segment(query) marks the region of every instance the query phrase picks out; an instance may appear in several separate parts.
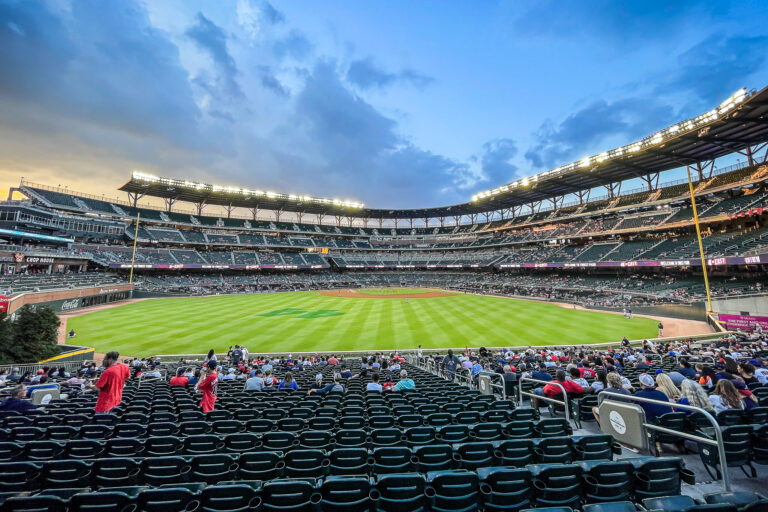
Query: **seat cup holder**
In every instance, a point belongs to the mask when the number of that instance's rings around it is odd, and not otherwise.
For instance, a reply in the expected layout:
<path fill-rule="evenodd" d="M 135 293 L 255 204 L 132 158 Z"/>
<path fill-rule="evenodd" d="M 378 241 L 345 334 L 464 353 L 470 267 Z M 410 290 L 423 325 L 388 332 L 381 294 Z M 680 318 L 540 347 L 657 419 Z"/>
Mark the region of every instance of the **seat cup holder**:
<path fill-rule="evenodd" d="M 437 494 L 435 489 L 431 486 L 427 486 L 424 491 L 426 497 L 429 498 L 434 498 Z"/>
<path fill-rule="evenodd" d="M 275 469 L 281 470 L 285 468 L 285 463 L 282 459 L 275 464 Z"/>
<path fill-rule="evenodd" d="M 492 489 L 490 485 L 486 483 L 482 483 L 479 488 L 480 492 L 484 495 L 488 496 L 492 494 Z"/>
<path fill-rule="evenodd" d="M 329 459 L 323 459 L 321 462 L 321 466 L 323 467 L 327 467 L 330 466 L 331 462 Z"/>
<path fill-rule="evenodd" d="M 414 455 L 412 457 L 411 455 L 410 462 L 413 464 L 418 464 L 419 462 L 419 457 Z"/>
<path fill-rule="evenodd" d="M 532 482 L 533 487 L 539 491 L 545 491 L 546 487 L 545 483 L 538 479 L 534 479 Z"/>
<path fill-rule="evenodd" d="M 318 505 L 322 502 L 322 497 L 321 493 L 317 492 L 314 492 L 310 497 L 310 503 L 314 505 Z"/>
<path fill-rule="evenodd" d="M 376 489 L 372 489 L 369 493 L 369 499 L 374 502 L 380 501 L 381 497 L 381 496 L 380 492 Z"/>
<path fill-rule="evenodd" d="M 297 439 L 293 439 L 291 443 L 292 446 L 298 446 L 300 443 L 301 442 Z"/>
<path fill-rule="evenodd" d="M 193 512 L 199 509 L 201 504 L 198 500 L 192 500 L 186 505 L 185 510 L 185 512 Z"/>
<path fill-rule="evenodd" d="M 460 454 L 456 453 L 455 452 L 452 456 L 453 460 L 457 462 L 461 462 L 462 460 L 462 458 Z"/>
<path fill-rule="evenodd" d="M 260 497 L 257 496 L 250 500 L 249 505 L 248 505 L 251 512 L 259 512 L 261 509 L 262 505 L 262 501 Z"/>
<path fill-rule="evenodd" d="M 691 485 L 695 484 L 695 476 L 694 472 L 688 469 L 684 468 L 680 470 L 680 477 L 683 482 Z"/>
<path fill-rule="evenodd" d="M 375 465 L 375 459 L 373 457 L 369 457 L 367 460 L 367 464 L 371 466 Z"/>
<path fill-rule="evenodd" d="M 229 471 L 231 472 L 235 472 L 239 470 L 239 464 L 237 463 L 232 463 L 229 467 Z"/>

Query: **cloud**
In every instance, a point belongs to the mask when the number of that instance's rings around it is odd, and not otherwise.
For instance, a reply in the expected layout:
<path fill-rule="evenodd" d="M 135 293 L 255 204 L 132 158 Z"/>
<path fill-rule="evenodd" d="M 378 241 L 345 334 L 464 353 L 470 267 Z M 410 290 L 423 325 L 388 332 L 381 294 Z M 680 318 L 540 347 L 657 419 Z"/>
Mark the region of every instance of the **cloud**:
<path fill-rule="evenodd" d="M 261 4 L 261 13 L 263 17 L 268 23 L 273 24 L 279 24 L 285 22 L 285 17 L 283 13 L 275 8 L 272 4 L 264 0 Z"/>
<path fill-rule="evenodd" d="M 410 85 L 420 89 L 425 87 L 434 82 L 433 78 L 408 69 L 403 70 L 397 73 L 391 73 L 383 71 L 374 64 L 373 59 L 369 58 L 354 60 L 350 65 L 346 77 L 348 81 L 361 89 L 384 88 L 399 83 Z"/>
<path fill-rule="evenodd" d="M 575 112 L 558 124 L 548 120 L 543 123 L 534 135 L 535 144 L 526 151 L 525 157 L 535 168 L 552 168 L 578 159 L 588 154 L 596 153 L 609 148 L 599 146 L 609 137 L 617 136 L 626 139 L 624 143 L 649 134 L 673 122 L 677 116 L 670 105 L 654 99 L 637 97 L 623 99 L 610 103 L 604 100 L 597 100 Z"/>
<path fill-rule="evenodd" d="M 25 126 L 33 123 L 41 130 L 58 118 L 93 124 L 105 136 L 107 131 L 133 137 L 154 137 L 183 147 L 196 147 L 200 115 L 184 68 L 180 65 L 178 51 L 164 33 L 152 27 L 145 11 L 129 0 L 117 0 L 105 3 L 90 1 L 73 2 L 65 17 L 51 10 L 45 1 L 7 2 L 0 4 L 0 68 L 7 71 L 0 74 L 0 101 L 8 105 L 28 105 L 29 111 L 25 114 L 17 108 L 0 108 L 0 121 L 9 125 Z M 44 117 L 32 115 L 37 110 L 46 112 Z"/>
<path fill-rule="evenodd" d="M 312 44 L 300 31 L 293 29 L 284 36 L 276 40 L 272 46 L 273 52 L 279 59 L 283 59 L 287 57 L 297 60 L 302 60 L 311 54 L 313 48 Z"/>
<path fill-rule="evenodd" d="M 482 147 L 483 151 L 479 158 L 479 161 L 482 173 L 482 181 L 489 183 L 492 185 L 497 184 L 507 183 L 513 180 L 517 173 L 517 166 L 511 163 L 513 158 L 517 155 L 518 151 L 516 144 L 512 139 L 506 138 L 501 138 L 488 141 Z"/>
<path fill-rule="evenodd" d="M 209 55 L 218 71 L 217 83 L 221 92 L 228 96 L 238 98 L 244 96 L 236 78 L 239 72 L 235 61 L 227 49 L 227 37 L 223 30 L 199 11 L 196 17 L 196 24 L 192 26 L 186 31 L 186 35 L 196 43 L 198 47 Z"/>
<path fill-rule="evenodd" d="M 671 77 L 663 81 L 663 85 L 657 88 L 658 93 L 671 93 L 685 91 L 691 92 L 709 108 L 722 101 L 739 88 L 746 86 L 747 78 L 764 67 L 768 58 L 768 35 L 726 37 L 722 35 L 712 35 L 680 54 L 678 58 L 678 65 Z"/>
<path fill-rule="evenodd" d="M 284 158 L 286 162 L 304 167 L 303 175 L 323 175 L 319 187 L 331 184 L 336 193 L 345 193 L 355 198 L 360 190 L 375 191 L 375 198 L 380 201 L 386 197 L 386 203 L 371 206 L 404 207 L 432 206 L 466 200 L 463 189 L 476 183 L 469 165 L 420 148 L 398 133 L 398 123 L 382 114 L 371 105 L 355 94 L 342 83 L 334 61 L 319 61 L 307 77 L 304 87 L 297 95 L 294 116 L 290 125 L 292 130 L 302 132 L 305 142 L 303 147 L 311 156 L 312 164 L 300 163 L 294 158 Z"/>
<path fill-rule="evenodd" d="M 258 73 L 261 85 L 281 97 L 286 97 L 290 96 L 290 92 L 276 77 L 269 66 L 259 66 Z"/>
<path fill-rule="evenodd" d="M 680 2 L 670 2 L 666 0 L 648 0 L 641 2 L 606 0 L 596 0 L 580 2 L 562 2 L 554 0 L 540 0 L 530 3 L 531 7 L 514 21 L 514 30 L 520 35 L 528 37 L 551 37 L 572 39 L 580 37 L 590 37 L 600 39 L 609 39 L 620 46 L 626 46 L 638 40 L 648 41 L 650 33 L 657 39 L 661 36 L 671 38 L 680 32 L 681 27 L 695 19 L 697 23 L 704 24 L 717 15 L 729 9 L 728 2 L 708 2 L 704 0 L 691 0 Z"/>

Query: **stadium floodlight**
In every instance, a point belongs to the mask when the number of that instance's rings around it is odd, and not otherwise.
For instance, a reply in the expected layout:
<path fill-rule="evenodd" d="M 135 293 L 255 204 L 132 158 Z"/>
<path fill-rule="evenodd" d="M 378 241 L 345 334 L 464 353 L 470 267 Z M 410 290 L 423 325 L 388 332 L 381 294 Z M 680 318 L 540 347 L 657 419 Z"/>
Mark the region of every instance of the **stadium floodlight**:
<path fill-rule="evenodd" d="M 244 197 L 259 196 L 275 199 L 290 201 L 333 205 L 346 208 L 355 209 L 361 209 L 365 207 L 364 203 L 352 200 L 348 200 L 320 198 L 307 195 L 285 194 L 270 191 L 254 190 L 234 186 L 212 185 L 204 183 L 187 180 L 179 180 L 161 177 L 135 170 L 132 173 L 132 179 L 138 181 L 149 183 L 160 183 L 169 185 L 171 187 L 186 188 L 201 191 L 206 190 L 216 193 L 223 193 L 235 195 L 240 195 Z"/>
<path fill-rule="evenodd" d="M 717 107 L 703 114 L 668 127 L 643 139 L 612 150 L 602 152 L 595 156 L 587 156 L 578 161 L 563 165 L 557 168 L 542 172 L 490 190 L 478 192 L 472 196 L 472 202 L 503 193 L 518 186 L 527 186 L 529 182 L 535 182 L 541 179 L 554 177 L 579 168 L 585 168 L 639 152 L 641 149 L 662 144 L 684 132 L 691 132 L 718 119 L 733 110 L 750 96 L 746 88 L 741 88 L 731 95 Z"/>

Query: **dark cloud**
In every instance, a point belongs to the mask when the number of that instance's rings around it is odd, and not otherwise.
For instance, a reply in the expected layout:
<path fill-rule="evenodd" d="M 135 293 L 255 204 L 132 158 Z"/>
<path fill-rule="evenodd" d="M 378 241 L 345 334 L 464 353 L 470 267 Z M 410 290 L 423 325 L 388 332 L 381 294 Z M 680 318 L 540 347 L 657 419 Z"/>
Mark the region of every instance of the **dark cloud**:
<path fill-rule="evenodd" d="M 207 53 L 213 61 L 218 71 L 217 84 L 222 93 L 228 96 L 238 98 L 244 96 L 236 79 L 239 73 L 236 63 L 227 48 L 227 37 L 223 30 L 199 11 L 196 18 L 196 24 L 192 26 L 186 31 L 186 35 L 196 43 L 200 49 Z"/>
<path fill-rule="evenodd" d="M 258 66 L 258 74 L 261 85 L 279 96 L 284 97 L 290 96 L 290 92 L 277 78 L 273 73 L 271 68 L 267 66 Z"/>
<path fill-rule="evenodd" d="M 392 73 L 382 70 L 376 66 L 371 58 L 366 58 L 353 61 L 350 65 L 346 77 L 348 81 L 361 89 L 380 88 L 388 87 L 396 83 L 403 83 L 419 88 L 423 88 L 434 82 L 433 78 L 408 69 L 403 70 L 397 73 Z"/>
<path fill-rule="evenodd" d="M 289 33 L 275 41 L 272 46 L 273 51 L 276 56 L 281 59 L 288 57 L 298 60 L 302 60 L 311 54 L 313 47 L 312 43 L 298 30 L 293 29 Z"/>
<path fill-rule="evenodd" d="M 704 0 L 690 0 L 679 2 L 670 2 L 666 0 L 647 0 L 640 2 L 629 0 L 594 0 L 579 2 L 564 2 L 553 0 L 542 0 L 532 3 L 530 8 L 515 20 L 514 27 L 517 33 L 524 36 L 553 37 L 570 39 L 585 36 L 600 39 L 611 39 L 616 45 L 625 46 L 639 39 L 647 42 L 650 34 L 656 38 L 663 36 L 670 38 L 675 36 L 681 28 L 695 19 L 698 24 L 705 23 L 712 18 L 729 10 L 729 2 L 708 2 Z"/>
<path fill-rule="evenodd" d="M 507 183 L 513 180 L 517 173 L 517 166 L 511 163 L 512 159 L 517 155 L 518 151 L 515 143 L 512 139 L 504 138 L 491 140 L 482 145 L 483 151 L 479 158 L 481 169 L 483 176 L 483 181 L 491 185 Z"/>
<path fill-rule="evenodd" d="M 21 2 L 5 2 L 0 5 L 0 68 L 0 102 L 25 102 L 46 112 L 45 118 L 35 119 L 39 130 L 46 130 L 45 124 L 55 125 L 54 119 L 66 118 L 99 126 L 102 135 L 105 129 L 139 137 L 154 136 L 180 146 L 199 147 L 197 139 L 200 114 L 187 78 L 187 72 L 180 65 L 178 51 L 165 34 L 151 26 L 145 10 L 129 0 L 117 0 L 104 3 L 93 0 L 74 2 L 65 17 L 50 9 L 47 2 L 30 0 Z M 0 121 L 11 125 L 28 120 L 13 118 L 16 109 L 0 108 Z"/>
<path fill-rule="evenodd" d="M 303 173 L 324 176 L 320 186 L 356 197 L 360 190 L 375 191 L 375 198 L 387 203 L 370 206 L 412 207 L 427 206 L 467 199 L 461 189 L 473 180 L 468 165 L 419 148 L 397 133 L 397 122 L 385 116 L 344 86 L 337 72 L 334 62 L 325 61 L 318 63 L 307 78 L 304 88 L 296 96 L 295 125 L 303 130 L 317 156 Z M 438 184 L 446 185 L 447 189 L 441 190 Z"/>
<path fill-rule="evenodd" d="M 557 125 L 550 120 L 545 121 L 534 135 L 537 142 L 525 152 L 525 157 L 535 168 L 551 168 L 574 161 L 586 155 L 609 149 L 605 147 L 599 147 L 600 143 L 610 136 L 624 137 L 626 144 L 637 138 L 645 136 L 674 122 L 676 118 L 674 110 L 670 105 L 648 98 L 627 98 L 610 103 L 604 100 L 597 100 L 569 116 Z"/>
<path fill-rule="evenodd" d="M 262 15 L 267 22 L 271 24 L 279 24 L 285 22 L 285 15 L 280 11 L 275 8 L 270 2 L 264 1 L 261 5 L 261 11 Z"/>
<path fill-rule="evenodd" d="M 678 58 L 678 66 L 672 74 L 671 79 L 662 80 L 662 84 L 656 91 L 660 93 L 671 93 L 685 91 L 693 93 L 707 109 L 721 102 L 736 90 L 747 85 L 748 77 L 765 66 L 768 55 L 768 36 L 763 35 L 726 37 L 722 35 L 712 35 L 684 52 Z"/>

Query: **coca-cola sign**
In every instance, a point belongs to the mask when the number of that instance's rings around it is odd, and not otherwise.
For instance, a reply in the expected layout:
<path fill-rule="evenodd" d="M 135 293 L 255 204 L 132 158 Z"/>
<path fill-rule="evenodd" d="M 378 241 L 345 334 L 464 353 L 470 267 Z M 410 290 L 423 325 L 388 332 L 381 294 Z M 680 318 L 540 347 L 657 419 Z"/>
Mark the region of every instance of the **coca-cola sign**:
<path fill-rule="evenodd" d="M 67 301 L 64 301 L 61 305 L 61 311 L 68 311 L 78 309 L 80 304 L 80 300 L 79 298 L 75 298 Z"/>

